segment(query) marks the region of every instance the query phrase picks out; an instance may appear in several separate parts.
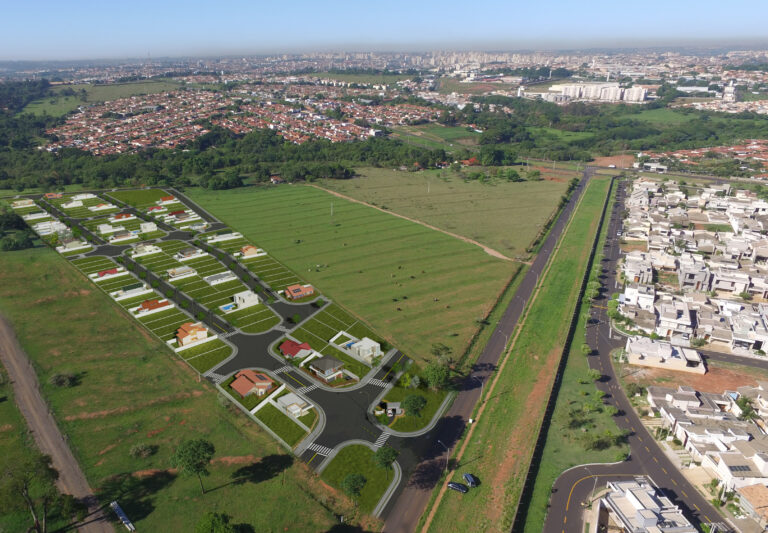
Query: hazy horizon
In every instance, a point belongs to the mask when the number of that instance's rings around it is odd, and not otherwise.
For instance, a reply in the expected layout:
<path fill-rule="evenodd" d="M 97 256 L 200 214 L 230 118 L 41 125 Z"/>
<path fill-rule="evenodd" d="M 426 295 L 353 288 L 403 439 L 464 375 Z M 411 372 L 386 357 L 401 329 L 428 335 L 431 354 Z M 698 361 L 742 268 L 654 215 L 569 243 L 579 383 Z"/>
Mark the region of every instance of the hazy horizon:
<path fill-rule="evenodd" d="M 105 60 L 154 57 L 205 57 L 341 51 L 416 52 L 439 50 L 515 51 L 520 50 L 553 51 L 596 49 L 701 47 L 706 48 L 766 46 L 764 20 L 768 19 L 768 4 L 734 0 L 724 10 L 722 2 L 703 0 L 691 5 L 650 0 L 641 8 L 600 0 L 576 7 L 563 0 L 551 0 L 545 10 L 529 3 L 482 1 L 468 6 L 453 0 L 412 3 L 396 0 L 387 5 L 361 4 L 347 0 L 325 5 L 303 0 L 287 5 L 262 5 L 230 0 L 214 7 L 199 0 L 159 2 L 137 0 L 129 5 L 102 4 L 89 0 L 76 0 L 66 3 L 45 0 L 34 7 L 20 3 L 4 7 L 5 30 L 0 36 L 0 61 L 52 61 Z"/>

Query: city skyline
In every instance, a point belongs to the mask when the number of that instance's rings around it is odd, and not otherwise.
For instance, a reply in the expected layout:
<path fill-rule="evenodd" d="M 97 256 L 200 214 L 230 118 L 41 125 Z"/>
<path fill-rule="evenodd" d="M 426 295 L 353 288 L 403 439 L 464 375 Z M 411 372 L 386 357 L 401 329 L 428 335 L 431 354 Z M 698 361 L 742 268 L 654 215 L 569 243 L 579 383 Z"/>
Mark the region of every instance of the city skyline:
<path fill-rule="evenodd" d="M 63 4 L 45 1 L 39 10 L 20 4 L 5 6 L 6 29 L 0 37 L 0 60 L 60 60 L 235 55 L 352 50 L 412 52 L 434 49 L 493 50 L 700 46 L 750 46 L 766 42 L 761 22 L 768 16 L 768 6 L 737 0 L 722 10 L 722 4 L 707 0 L 689 6 L 652 0 L 646 3 L 643 10 L 602 0 L 578 6 L 555 0 L 544 11 L 535 5 L 485 1 L 471 6 L 453 1 L 439 3 L 432 0 L 415 5 L 398 0 L 385 6 L 366 5 L 362 10 L 359 5 L 345 0 L 331 6 L 301 1 L 290 6 L 254 5 L 232 0 L 215 10 L 198 0 L 182 3 L 175 0 L 160 4 L 140 0 L 128 6 L 111 4 L 107 7 L 89 0 Z"/>

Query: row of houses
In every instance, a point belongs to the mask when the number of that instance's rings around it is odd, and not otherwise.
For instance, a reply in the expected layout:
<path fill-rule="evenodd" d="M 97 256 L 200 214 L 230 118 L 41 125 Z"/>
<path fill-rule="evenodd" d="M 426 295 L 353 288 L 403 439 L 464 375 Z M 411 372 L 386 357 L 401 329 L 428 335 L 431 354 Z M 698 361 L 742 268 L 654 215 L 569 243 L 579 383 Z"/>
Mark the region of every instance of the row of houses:
<path fill-rule="evenodd" d="M 734 190 L 728 184 L 697 188 L 681 187 L 675 182 L 642 178 L 635 181 L 625 203 L 627 215 L 623 222 L 623 240 L 633 248 L 622 257 L 621 271 L 625 287 L 619 298 L 619 312 L 630 320 L 632 328 L 667 339 L 676 344 L 687 346 L 692 342 L 709 342 L 712 348 L 741 353 L 761 351 L 768 340 L 768 308 L 764 302 L 768 299 L 768 204 L 750 191 Z"/>

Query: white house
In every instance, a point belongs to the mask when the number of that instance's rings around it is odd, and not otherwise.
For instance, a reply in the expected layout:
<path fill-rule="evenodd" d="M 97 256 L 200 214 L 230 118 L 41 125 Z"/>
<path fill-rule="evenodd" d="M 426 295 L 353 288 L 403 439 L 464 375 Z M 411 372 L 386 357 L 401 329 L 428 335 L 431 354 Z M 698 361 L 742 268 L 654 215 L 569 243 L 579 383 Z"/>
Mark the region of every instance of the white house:
<path fill-rule="evenodd" d="M 367 337 L 364 337 L 350 347 L 350 351 L 359 358 L 371 364 L 373 359 L 374 358 L 383 355 L 383 352 L 381 351 L 380 344 Z"/>
<path fill-rule="evenodd" d="M 702 374 L 706 373 L 706 367 L 700 354 L 695 350 L 689 348 L 674 346 L 666 342 L 656 341 L 640 336 L 635 336 L 627 339 L 625 350 L 628 362 L 633 365 L 657 368 L 664 368 L 670 370 Z"/>
<path fill-rule="evenodd" d="M 69 209 L 81 207 L 83 206 L 83 202 L 79 200 L 71 200 L 71 201 L 64 203 L 61 204 L 61 207 L 65 209 Z"/>
<path fill-rule="evenodd" d="M 234 302 L 237 306 L 238 309 L 242 309 L 257 305 L 260 303 L 260 298 L 255 292 L 248 290 L 234 294 L 233 297 Z"/>
<path fill-rule="evenodd" d="M 84 200 L 97 198 L 98 197 L 94 194 L 90 193 L 80 193 L 82 194 L 77 194 L 72 196 L 71 199 L 74 201 L 80 201 Z"/>
<path fill-rule="evenodd" d="M 157 231 L 157 227 L 156 223 L 152 222 L 144 222 L 140 224 L 140 231 L 143 233 L 148 233 L 152 232 Z"/>
<path fill-rule="evenodd" d="M 298 418 L 308 413 L 312 406 L 293 392 L 291 392 L 280 397 L 275 400 L 278 406 L 285 412 L 293 417 Z"/>

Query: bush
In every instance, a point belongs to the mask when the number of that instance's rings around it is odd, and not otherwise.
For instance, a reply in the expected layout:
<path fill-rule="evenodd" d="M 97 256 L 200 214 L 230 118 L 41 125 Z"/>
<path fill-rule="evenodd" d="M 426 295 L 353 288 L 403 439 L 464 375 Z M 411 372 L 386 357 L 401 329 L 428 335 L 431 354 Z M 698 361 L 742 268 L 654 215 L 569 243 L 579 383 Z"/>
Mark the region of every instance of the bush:
<path fill-rule="evenodd" d="M 77 376 L 73 374 L 57 374 L 52 375 L 49 379 L 49 384 L 59 387 L 72 387 L 78 384 L 79 380 Z"/>
<path fill-rule="evenodd" d="M 157 452 L 158 446 L 143 443 L 134 445 L 130 448 L 129 454 L 133 458 L 147 458 L 153 455 Z"/>

